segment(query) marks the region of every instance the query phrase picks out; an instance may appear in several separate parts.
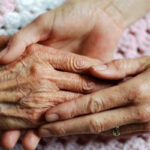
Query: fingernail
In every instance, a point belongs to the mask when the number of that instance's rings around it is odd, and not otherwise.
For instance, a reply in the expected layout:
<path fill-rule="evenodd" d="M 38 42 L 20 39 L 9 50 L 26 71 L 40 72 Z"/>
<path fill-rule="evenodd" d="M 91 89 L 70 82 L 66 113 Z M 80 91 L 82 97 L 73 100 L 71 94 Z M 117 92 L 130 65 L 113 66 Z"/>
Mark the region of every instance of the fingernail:
<path fill-rule="evenodd" d="M 49 130 L 45 129 L 41 129 L 40 134 L 40 136 L 44 137 L 48 137 L 52 136 Z"/>
<path fill-rule="evenodd" d="M 96 66 L 92 67 L 95 69 L 93 70 L 99 71 L 103 71 L 107 70 L 107 65 L 99 65 L 101 66 Z"/>
<path fill-rule="evenodd" d="M 46 119 L 48 122 L 53 122 L 59 120 L 59 116 L 56 114 L 51 114 L 47 116 Z"/>
<path fill-rule="evenodd" d="M 3 49 L 0 53 L 0 58 L 1 58 L 8 52 L 8 48 Z"/>

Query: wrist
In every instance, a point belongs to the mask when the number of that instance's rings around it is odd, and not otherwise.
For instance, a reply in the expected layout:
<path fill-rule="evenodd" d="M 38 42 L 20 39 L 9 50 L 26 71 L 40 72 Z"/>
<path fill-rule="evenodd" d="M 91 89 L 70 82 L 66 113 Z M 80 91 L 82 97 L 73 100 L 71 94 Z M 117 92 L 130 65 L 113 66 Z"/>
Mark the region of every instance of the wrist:
<path fill-rule="evenodd" d="M 150 0 L 119 0 L 112 0 L 112 1 L 108 6 L 104 8 L 104 10 L 113 20 L 117 25 L 123 28 L 125 28 L 129 26 L 132 23 L 138 19 L 146 14 L 150 9 Z"/>

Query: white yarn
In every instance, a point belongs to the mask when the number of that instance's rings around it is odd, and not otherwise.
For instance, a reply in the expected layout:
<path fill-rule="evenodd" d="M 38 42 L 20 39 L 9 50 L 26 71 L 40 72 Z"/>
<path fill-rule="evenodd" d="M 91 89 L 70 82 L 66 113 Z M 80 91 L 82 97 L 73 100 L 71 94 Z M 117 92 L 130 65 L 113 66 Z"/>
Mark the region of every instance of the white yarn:
<path fill-rule="evenodd" d="M 38 16 L 43 13 L 47 11 L 47 10 L 51 10 L 56 8 L 57 7 L 58 7 L 66 1 L 64 0 L 17 0 L 16 3 L 16 7 L 15 12 L 12 12 L 5 14 L 4 18 L 4 22 L 5 26 L 6 29 L 4 30 L 0 28 L 0 34 L 2 35 L 13 34 L 19 30 L 21 28 L 27 25 L 28 24 Z"/>

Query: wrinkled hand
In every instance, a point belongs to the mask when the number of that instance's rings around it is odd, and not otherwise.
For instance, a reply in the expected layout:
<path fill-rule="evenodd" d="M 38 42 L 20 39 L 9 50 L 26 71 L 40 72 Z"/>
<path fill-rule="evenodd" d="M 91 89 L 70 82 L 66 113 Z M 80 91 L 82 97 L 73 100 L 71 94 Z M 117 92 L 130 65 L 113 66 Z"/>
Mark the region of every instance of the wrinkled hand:
<path fill-rule="evenodd" d="M 118 85 L 84 96 L 80 97 L 72 101 L 66 102 L 55 107 L 49 110 L 46 115 L 47 121 L 51 122 L 56 121 L 60 121 L 44 125 L 40 130 L 41 136 L 47 137 L 54 136 L 61 136 L 77 134 L 100 134 L 105 135 L 112 136 L 112 129 L 117 126 L 121 126 L 120 127 L 121 136 L 139 134 L 149 132 L 150 126 L 150 96 L 149 92 L 150 84 L 150 56 L 134 59 L 130 59 L 116 60 L 106 64 L 105 66 L 96 66 L 91 68 L 91 73 L 96 76 L 102 79 L 113 80 L 118 80 L 126 78 L 124 77 L 136 76 L 127 80 Z M 55 115 L 56 116 L 55 120 L 51 117 Z"/>
<path fill-rule="evenodd" d="M 1 82 L 0 91 L 0 114 L 9 117 L 13 117 L 20 118 L 21 121 L 10 122 L 8 118 L 8 126 L 6 126 L 6 122 L 5 117 L 0 119 L 0 129 L 7 129 L 28 128 L 28 123 L 22 124 L 22 120 L 30 121 L 29 128 L 34 127 L 36 122 L 40 120 L 41 114 L 47 110 L 47 108 L 54 106 L 59 103 L 81 96 L 82 95 L 78 93 L 87 93 L 92 92 L 98 89 L 104 88 L 107 85 L 103 82 L 99 83 L 86 76 L 81 75 L 70 72 L 82 73 L 88 73 L 88 68 L 93 64 L 100 64 L 99 60 L 89 59 L 89 58 L 62 51 L 56 50 L 52 48 L 47 47 L 36 44 L 34 44 L 27 49 L 25 54 L 15 62 L 6 66 L 1 67 L 0 74 L 0 84 Z M 69 72 L 63 72 L 68 70 Z M 33 122 L 33 126 L 31 125 Z"/>
<path fill-rule="evenodd" d="M 110 85 L 102 81 L 97 81 L 85 75 L 81 75 L 70 72 L 72 72 L 88 74 L 88 69 L 93 65 L 100 64 L 100 61 L 83 56 L 73 54 L 69 52 L 61 51 L 51 48 L 39 45 L 40 44 L 35 44 L 28 47 L 24 55 L 15 62 L 5 66 L 1 67 L 0 74 L 0 84 L 1 82 L 0 91 L 0 129 L 13 129 L 34 128 L 44 123 L 42 117 L 43 113 L 50 107 L 52 107 L 58 104 L 78 97 L 85 93 L 90 93 L 96 90 L 104 88 L 110 86 Z"/>
<path fill-rule="evenodd" d="M 25 51 L 26 47 L 33 43 L 39 42 L 42 44 L 63 50 L 69 51 L 80 54 L 100 59 L 103 63 L 104 62 L 111 60 L 117 43 L 123 30 L 122 24 L 116 24 L 110 16 L 105 13 L 105 8 L 110 5 L 110 1 L 84 0 L 70 0 L 69 3 L 64 4 L 63 6 L 53 11 L 48 12 L 40 16 L 34 21 L 26 27 L 22 29 L 17 33 L 10 39 L 6 38 L 9 42 L 8 46 L 0 54 L 0 62 L 4 64 L 10 63 L 18 57 Z M 15 144 L 21 132 L 15 131 L 7 132 L 3 135 L 3 145 L 8 148 L 12 148 Z M 32 131 L 24 138 L 29 142 L 24 142 L 28 149 L 34 149 L 32 146 L 37 144 L 28 144 L 33 142 L 28 139 L 35 139 L 31 137 L 37 137 Z M 8 144 L 8 141 L 14 141 L 15 141 Z M 38 142 L 37 138 L 34 140 Z"/>

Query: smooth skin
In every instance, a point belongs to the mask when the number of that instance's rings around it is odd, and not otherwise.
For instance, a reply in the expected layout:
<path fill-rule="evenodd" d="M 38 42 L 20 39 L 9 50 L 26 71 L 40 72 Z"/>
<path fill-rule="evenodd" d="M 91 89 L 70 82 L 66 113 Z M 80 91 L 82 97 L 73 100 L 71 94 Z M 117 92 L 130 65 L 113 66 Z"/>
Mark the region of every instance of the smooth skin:
<path fill-rule="evenodd" d="M 121 35 L 123 28 L 118 26 L 103 10 L 110 3 L 104 3 L 100 1 L 82 0 L 74 0 L 53 11 L 48 12 L 40 16 L 30 24 L 26 27 L 21 30 L 9 39 L 9 43 L 6 49 L 3 50 L 0 54 L 0 63 L 5 64 L 12 62 L 24 52 L 27 46 L 33 43 L 39 42 L 46 45 L 63 50 L 72 51 L 72 52 L 92 57 L 97 58 L 103 62 L 109 61 L 112 59 L 115 49 L 117 43 Z M 3 134 L 1 138 L 2 140 L 2 144 L 5 148 L 10 149 L 14 147 L 16 143 L 20 136 L 19 131 L 8 131 Z M 37 146 L 40 139 L 33 131 L 29 131 L 24 137 L 22 141 L 23 141 L 23 145 L 24 149 L 29 150 L 34 150 Z M 30 139 L 31 135 L 36 138 L 31 143 Z M 11 137 L 15 137 L 11 140 L 7 140 Z M 5 42 L 8 40 L 4 40 Z"/>

